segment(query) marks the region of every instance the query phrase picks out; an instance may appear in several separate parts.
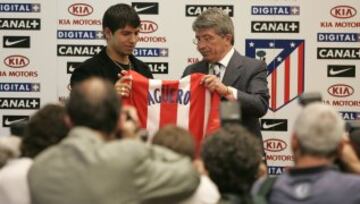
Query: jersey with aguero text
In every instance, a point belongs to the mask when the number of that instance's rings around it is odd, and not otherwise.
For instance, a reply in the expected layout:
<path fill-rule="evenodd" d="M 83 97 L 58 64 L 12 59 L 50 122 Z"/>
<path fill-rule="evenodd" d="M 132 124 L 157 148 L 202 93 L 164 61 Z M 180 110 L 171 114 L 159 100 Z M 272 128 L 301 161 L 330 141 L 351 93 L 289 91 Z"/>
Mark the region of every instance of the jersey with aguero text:
<path fill-rule="evenodd" d="M 197 151 L 198 151 L 203 137 L 208 134 L 213 132 L 220 127 L 219 109 L 220 97 L 216 92 L 212 93 L 202 85 L 201 86 L 200 82 L 204 74 L 197 73 L 189 75 L 179 80 L 170 80 L 148 79 L 133 71 L 129 71 L 129 74 L 132 78 L 132 90 L 130 96 L 122 98 L 125 105 L 133 105 L 137 109 L 141 126 L 149 132 L 150 137 L 155 134 L 158 129 L 168 124 L 173 124 L 177 126 L 182 127 L 190 131 L 195 138 Z"/>

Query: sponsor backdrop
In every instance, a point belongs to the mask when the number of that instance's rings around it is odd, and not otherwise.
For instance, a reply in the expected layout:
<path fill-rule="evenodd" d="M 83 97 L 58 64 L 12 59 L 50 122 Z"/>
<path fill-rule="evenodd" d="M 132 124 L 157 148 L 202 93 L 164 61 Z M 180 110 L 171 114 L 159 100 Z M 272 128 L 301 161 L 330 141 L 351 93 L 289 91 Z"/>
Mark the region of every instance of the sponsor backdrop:
<path fill-rule="evenodd" d="M 293 163 L 289 140 L 295 116 L 302 109 L 296 100 L 303 92 L 314 91 L 321 92 L 324 102 L 337 108 L 345 120 L 360 120 L 360 84 L 359 80 L 360 52 L 360 2 L 356 0 L 329 1 L 325 0 L 311 1 L 289 0 L 240 0 L 236 1 L 226 0 L 169 1 L 165 0 L 149 1 L 131 1 L 125 0 L 120 2 L 131 4 L 142 18 L 140 40 L 134 54 L 147 63 L 157 79 L 178 79 L 187 65 L 199 61 L 201 57 L 192 41 L 194 37 L 191 25 L 196 16 L 209 7 L 220 7 L 231 16 L 235 24 L 235 48 L 245 55 L 266 61 L 268 70 L 268 80 L 271 97 L 268 114 L 261 119 L 264 148 L 267 154 L 270 174 L 278 174 Z M 101 19 L 104 12 L 109 6 L 120 1 L 75 1 L 71 0 L 45 1 L 4 1 L 0 2 L 0 42 L 1 50 L 0 83 L 1 135 L 9 134 L 8 126 L 12 123 L 26 118 L 46 103 L 65 99 L 69 95 L 68 85 L 71 74 L 82 61 L 99 52 L 105 44 L 101 30 Z"/>

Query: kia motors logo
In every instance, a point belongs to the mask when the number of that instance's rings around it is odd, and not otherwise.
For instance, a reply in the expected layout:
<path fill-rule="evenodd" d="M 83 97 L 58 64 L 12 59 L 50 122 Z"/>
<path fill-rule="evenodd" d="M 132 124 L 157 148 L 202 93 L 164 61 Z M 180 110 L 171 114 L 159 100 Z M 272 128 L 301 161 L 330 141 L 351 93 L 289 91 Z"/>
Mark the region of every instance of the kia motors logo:
<path fill-rule="evenodd" d="M 356 9 L 350 6 L 344 5 L 340 5 L 335 7 L 330 10 L 330 13 L 333 17 L 343 19 L 350 18 L 356 15 L 357 12 Z"/>
<path fill-rule="evenodd" d="M 22 68 L 28 65 L 29 65 L 30 61 L 27 57 L 20 55 L 13 55 L 6 57 L 4 60 L 4 64 L 9 67 L 14 68 Z"/>
<path fill-rule="evenodd" d="M 280 139 L 273 139 L 275 138 L 271 139 L 264 140 L 263 145 L 264 143 L 264 148 L 266 151 L 275 152 L 279 152 L 285 150 L 287 146 L 286 142 Z"/>
<path fill-rule="evenodd" d="M 335 84 L 331 86 L 327 90 L 329 94 L 335 97 L 346 97 L 350 96 L 354 93 L 354 89 L 351 86 L 343 84 Z"/>
<path fill-rule="evenodd" d="M 158 26 L 155 22 L 148 20 L 145 20 L 141 21 L 140 29 L 140 33 L 151 33 L 155 32 L 158 28 Z"/>
<path fill-rule="evenodd" d="M 68 7 L 68 11 L 71 15 L 78 16 L 87 16 L 93 13 L 93 7 L 88 4 L 82 3 L 76 3 L 74 4 L 73 4 Z"/>

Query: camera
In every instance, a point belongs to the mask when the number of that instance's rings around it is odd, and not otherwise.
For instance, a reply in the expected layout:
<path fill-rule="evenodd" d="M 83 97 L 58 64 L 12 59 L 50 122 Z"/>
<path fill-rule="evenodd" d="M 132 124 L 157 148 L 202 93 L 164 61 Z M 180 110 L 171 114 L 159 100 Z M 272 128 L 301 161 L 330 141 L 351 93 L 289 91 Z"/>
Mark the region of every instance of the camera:
<path fill-rule="evenodd" d="M 222 101 L 220 105 L 220 113 L 221 125 L 224 126 L 225 124 L 234 123 L 240 124 L 241 122 L 241 113 L 240 102 L 236 101 Z"/>
<path fill-rule="evenodd" d="M 304 106 L 304 107 L 310 104 L 311 103 L 316 102 L 320 102 L 322 101 L 322 97 L 320 93 L 318 92 L 307 92 L 305 93 L 304 93 L 299 97 L 299 101 L 298 101 L 300 105 Z"/>

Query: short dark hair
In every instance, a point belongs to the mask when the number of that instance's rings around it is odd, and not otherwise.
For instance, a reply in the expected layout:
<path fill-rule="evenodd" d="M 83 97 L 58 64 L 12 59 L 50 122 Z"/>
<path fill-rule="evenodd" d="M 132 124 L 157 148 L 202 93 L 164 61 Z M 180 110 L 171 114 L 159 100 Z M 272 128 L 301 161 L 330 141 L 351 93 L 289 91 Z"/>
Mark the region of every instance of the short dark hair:
<path fill-rule="evenodd" d="M 136 28 L 140 26 L 140 19 L 137 13 L 136 12 L 130 5 L 120 3 L 122 4 L 117 4 L 112 6 L 108 8 L 104 14 L 102 21 L 102 26 L 104 30 L 106 27 L 110 29 L 113 34 L 116 30 L 126 27 L 128 25 L 132 26 L 132 27 Z"/>
<path fill-rule="evenodd" d="M 193 136 L 186 130 L 184 128 L 178 127 L 174 125 L 168 125 L 158 130 L 154 136 L 152 141 L 154 145 L 155 144 L 160 145 L 168 148 L 180 154 L 182 154 L 188 156 L 192 159 L 196 158 L 195 157 L 195 145 Z"/>
<path fill-rule="evenodd" d="M 92 77 L 87 79 L 76 84 L 71 91 L 69 99 L 66 104 L 66 109 L 69 116 L 71 120 L 75 126 L 83 126 L 109 134 L 113 133 L 116 129 L 119 118 L 120 111 L 121 107 L 121 102 L 113 86 L 110 81 L 96 77 Z"/>
<path fill-rule="evenodd" d="M 240 195 L 240 196 L 248 194 L 254 181 L 256 180 L 256 177 L 261 160 L 261 152 L 260 143 L 257 138 L 242 126 L 235 124 L 228 124 L 221 128 L 216 132 L 208 137 L 206 139 L 203 145 L 201 155 L 210 177 L 218 187 L 220 192 Z"/>
<path fill-rule="evenodd" d="M 56 104 L 48 104 L 43 107 L 32 116 L 26 126 L 24 133 L 24 137 L 22 141 L 21 147 L 21 151 L 23 156 L 33 158 L 46 148 L 59 142 L 66 136 L 69 131 L 69 127 L 66 125 L 65 120 L 66 112 L 64 107 Z"/>

